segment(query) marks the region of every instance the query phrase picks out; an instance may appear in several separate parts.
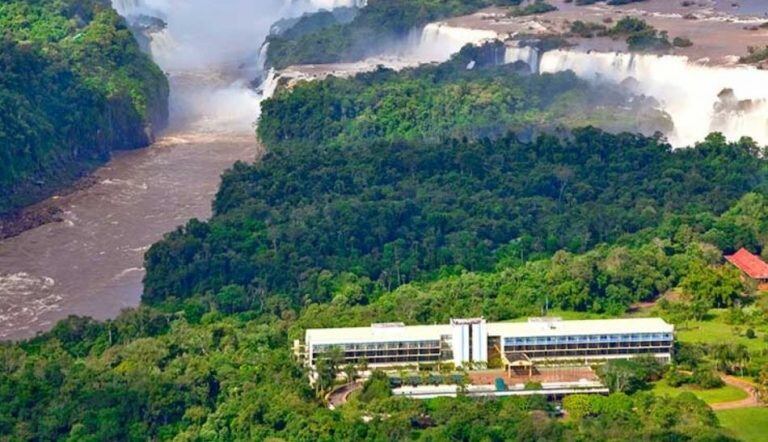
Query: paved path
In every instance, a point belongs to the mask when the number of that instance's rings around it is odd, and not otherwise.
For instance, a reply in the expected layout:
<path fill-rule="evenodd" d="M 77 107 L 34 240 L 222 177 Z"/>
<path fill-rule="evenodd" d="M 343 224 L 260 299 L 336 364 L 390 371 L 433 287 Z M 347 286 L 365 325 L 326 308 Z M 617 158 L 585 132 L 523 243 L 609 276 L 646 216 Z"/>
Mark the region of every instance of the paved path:
<path fill-rule="evenodd" d="M 351 383 L 349 383 L 338 387 L 329 393 L 327 397 L 328 408 L 333 409 L 347 402 L 350 394 L 359 389 L 363 387 L 363 383 L 359 381 Z"/>
<path fill-rule="evenodd" d="M 748 396 L 747 398 L 740 400 L 712 404 L 711 407 L 714 410 L 721 410 L 743 408 L 756 407 L 761 405 L 756 396 L 753 384 L 741 379 L 732 376 L 723 375 L 722 378 L 725 383 L 729 385 L 743 390 Z"/>

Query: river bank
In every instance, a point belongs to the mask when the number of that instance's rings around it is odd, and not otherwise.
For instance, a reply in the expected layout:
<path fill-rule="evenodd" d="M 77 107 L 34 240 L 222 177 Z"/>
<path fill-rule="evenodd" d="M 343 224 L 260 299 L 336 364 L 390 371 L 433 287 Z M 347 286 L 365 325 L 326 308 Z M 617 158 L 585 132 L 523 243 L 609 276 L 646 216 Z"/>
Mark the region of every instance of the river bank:
<path fill-rule="evenodd" d="M 260 151 L 254 136 L 248 133 L 214 134 L 177 132 L 168 134 L 148 149 L 119 153 L 108 164 L 96 171 L 99 182 L 57 199 L 60 222 L 45 224 L 0 242 L 0 339 L 18 339 L 30 337 L 71 314 L 91 316 L 99 320 L 114 317 L 124 308 L 138 305 L 142 291 L 143 253 L 166 232 L 194 217 L 206 218 L 211 214 L 210 203 L 218 187 L 220 173 L 237 160 L 253 160 Z"/>
<path fill-rule="evenodd" d="M 0 340 L 15 340 L 31 337 L 70 315 L 90 316 L 100 320 L 116 316 L 122 309 L 138 305 L 142 294 L 143 256 L 151 244 L 191 218 L 205 219 L 211 215 L 211 202 L 219 186 L 221 173 L 237 161 L 255 161 L 262 152 L 253 131 L 253 122 L 257 117 L 260 98 L 230 74 L 200 71 L 172 73 L 171 128 L 148 148 L 115 153 L 109 162 L 81 181 L 82 185 L 28 208 L 24 218 L 8 225 L 15 235 L 0 241 Z M 227 111 L 229 106 L 237 108 L 239 112 Z"/>
<path fill-rule="evenodd" d="M 54 195 L 43 201 L 13 213 L 0 216 L 0 240 L 2 240 L 20 235 L 24 232 L 49 223 L 59 222 L 63 222 L 62 211 L 60 200 L 65 197 L 75 192 L 84 190 L 98 183 L 100 180 L 98 176 L 94 174 L 88 174 L 66 187 L 60 190 Z"/>

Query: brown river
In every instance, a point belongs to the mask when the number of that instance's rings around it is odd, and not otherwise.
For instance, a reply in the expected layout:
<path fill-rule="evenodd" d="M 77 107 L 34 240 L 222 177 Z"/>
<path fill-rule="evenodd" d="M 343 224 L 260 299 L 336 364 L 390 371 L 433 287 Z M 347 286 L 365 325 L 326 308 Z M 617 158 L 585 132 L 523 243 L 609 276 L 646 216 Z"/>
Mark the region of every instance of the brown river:
<path fill-rule="evenodd" d="M 206 74 L 172 79 L 172 127 L 153 145 L 145 149 L 117 153 L 109 163 L 95 172 L 98 182 L 94 186 L 57 199 L 56 204 L 64 210 L 64 221 L 45 225 L 0 242 L 0 340 L 26 338 L 51 327 L 57 321 L 74 314 L 104 319 L 116 316 L 122 309 L 138 305 L 142 291 L 143 255 L 151 244 L 192 217 L 207 218 L 211 212 L 211 203 L 220 182 L 220 174 L 237 160 L 254 161 L 259 151 L 251 122 L 256 118 L 258 102 L 254 93 L 236 84 L 225 82 L 219 77 Z"/>

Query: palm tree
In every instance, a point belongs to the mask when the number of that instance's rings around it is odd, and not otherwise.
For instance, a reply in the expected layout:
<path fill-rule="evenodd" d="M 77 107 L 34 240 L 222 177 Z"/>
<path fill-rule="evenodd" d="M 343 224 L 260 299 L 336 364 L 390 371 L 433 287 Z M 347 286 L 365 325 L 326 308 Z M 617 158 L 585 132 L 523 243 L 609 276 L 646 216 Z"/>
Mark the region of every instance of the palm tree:
<path fill-rule="evenodd" d="M 738 361 L 740 370 L 741 376 L 744 376 L 744 368 L 747 364 L 751 358 L 750 353 L 746 346 L 744 344 L 740 344 L 735 347 L 733 354 L 734 361 Z"/>
<path fill-rule="evenodd" d="M 344 372 L 348 383 L 351 383 L 355 381 L 358 375 L 357 366 L 353 363 L 349 363 L 344 366 Z"/>
<path fill-rule="evenodd" d="M 727 371 L 727 370 L 734 359 L 732 350 L 730 346 L 726 344 L 721 344 L 714 346 L 712 352 L 712 356 L 716 363 L 717 369 L 721 371 Z"/>

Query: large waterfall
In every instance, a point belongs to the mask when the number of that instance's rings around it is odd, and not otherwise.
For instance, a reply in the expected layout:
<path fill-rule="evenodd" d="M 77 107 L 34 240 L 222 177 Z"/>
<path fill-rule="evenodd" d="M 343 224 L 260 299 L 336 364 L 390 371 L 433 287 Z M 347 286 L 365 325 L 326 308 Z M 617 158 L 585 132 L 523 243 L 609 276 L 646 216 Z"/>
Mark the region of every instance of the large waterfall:
<path fill-rule="evenodd" d="M 416 34 L 416 40 L 411 42 L 411 47 L 406 53 L 406 58 L 419 62 L 438 62 L 448 60 L 452 54 L 457 52 L 464 46 L 468 44 L 477 44 L 483 41 L 498 39 L 499 35 L 493 31 L 455 27 L 441 22 L 428 24 Z"/>
<path fill-rule="evenodd" d="M 128 16 L 136 14 L 142 7 L 143 5 L 141 0 L 113 0 L 113 6 L 118 13 L 123 16 Z"/>
<path fill-rule="evenodd" d="M 264 40 L 272 23 L 282 18 L 293 17 L 323 9 L 330 9 L 338 7 L 364 7 L 367 0 L 150 0 L 111 0 L 115 9 L 130 20 L 139 15 L 147 15 L 161 18 L 168 24 L 164 35 L 152 34 L 152 53 L 158 63 L 167 70 L 207 69 L 241 64 L 250 61 L 255 65 L 258 43 Z"/>
<path fill-rule="evenodd" d="M 518 62 L 524 62 L 529 68 L 531 73 L 538 73 L 539 67 L 540 54 L 537 48 L 530 46 L 509 46 L 506 50 L 504 62 L 508 64 Z"/>
<path fill-rule="evenodd" d="M 345 6 L 364 6 L 366 0 L 112 0 L 114 8 L 131 22 L 142 15 L 160 18 L 166 23 L 166 28 L 148 33 L 152 57 L 171 76 L 171 126 L 203 131 L 252 132 L 252 123 L 257 118 L 260 108 L 261 97 L 248 84 L 255 76 L 255 71 L 261 70 L 258 43 L 264 40 L 272 23 L 282 18 L 292 17 L 321 9 Z M 270 93 L 274 90 L 275 78 L 272 74 L 271 82 L 261 89 Z"/>
<path fill-rule="evenodd" d="M 667 134 L 671 143 L 676 146 L 688 146 L 702 140 L 711 131 L 719 131 L 732 141 L 746 135 L 751 137 L 761 144 L 768 145 L 768 73 L 749 66 L 727 67 L 717 67 L 698 64 L 680 56 L 619 53 L 587 52 L 571 50 L 546 51 L 537 62 L 539 72 L 548 73 L 571 70 L 581 77 L 593 80 L 603 80 L 630 85 L 635 92 L 656 98 L 664 111 L 670 115 L 675 125 L 674 133 Z M 521 60 L 534 64 L 536 58 L 522 48 L 510 48 L 506 57 L 508 62 Z"/>

